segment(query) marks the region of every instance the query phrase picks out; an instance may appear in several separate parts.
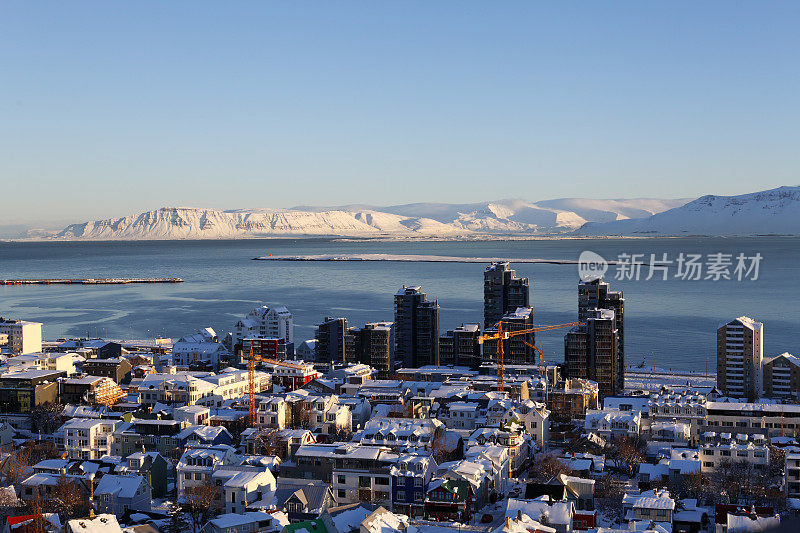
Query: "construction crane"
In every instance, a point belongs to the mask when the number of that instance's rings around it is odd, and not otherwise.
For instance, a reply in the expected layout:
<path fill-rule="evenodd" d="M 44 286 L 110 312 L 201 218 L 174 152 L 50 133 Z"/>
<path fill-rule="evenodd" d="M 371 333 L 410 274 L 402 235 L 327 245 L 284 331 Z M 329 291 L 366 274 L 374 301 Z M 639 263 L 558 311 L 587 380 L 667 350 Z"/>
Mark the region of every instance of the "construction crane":
<path fill-rule="evenodd" d="M 249 427 L 255 427 L 255 396 L 256 392 L 255 387 L 255 369 L 256 363 L 261 362 L 273 365 L 282 366 L 289 368 L 300 369 L 304 368 L 300 365 L 268 358 L 263 358 L 261 354 L 254 355 L 251 341 L 248 359 L 248 381 Z"/>
<path fill-rule="evenodd" d="M 514 331 L 505 331 L 503 327 L 503 322 L 499 321 L 496 325 L 497 331 L 496 333 L 483 334 L 478 337 L 478 343 L 481 344 L 488 340 L 498 340 L 495 360 L 497 372 L 498 392 L 504 392 L 504 352 L 503 341 L 513 337 L 534 333 L 583 325 L 583 322 L 574 322 L 562 324 L 550 325 L 534 325 L 533 327 Z M 543 359 L 543 353 L 541 349 L 523 340 L 524 344 L 536 350 L 539 355 L 539 370 L 541 374 Z"/>
<path fill-rule="evenodd" d="M 248 427 L 255 427 L 255 366 L 257 357 L 260 361 L 260 356 L 254 357 L 253 350 L 253 343 L 251 340 L 248 361 L 248 392 L 249 414 L 249 422 Z"/>

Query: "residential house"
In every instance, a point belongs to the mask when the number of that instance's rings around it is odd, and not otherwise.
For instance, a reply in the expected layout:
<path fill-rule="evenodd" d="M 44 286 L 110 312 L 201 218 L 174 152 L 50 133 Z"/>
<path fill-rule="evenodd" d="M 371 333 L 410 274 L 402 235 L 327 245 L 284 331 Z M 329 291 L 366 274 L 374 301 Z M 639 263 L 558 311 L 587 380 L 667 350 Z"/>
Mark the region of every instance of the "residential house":
<path fill-rule="evenodd" d="M 276 533 L 281 532 L 286 524 L 281 521 L 281 513 L 275 513 L 271 514 L 266 512 L 252 511 L 253 512 L 222 514 L 212 519 L 203 526 L 201 533 Z"/>
<path fill-rule="evenodd" d="M 447 521 L 468 522 L 471 518 L 473 511 L 474 496 L 472 487 L 468 481 L 447 479 L 434 479 L 429 485 L 423 506 L 424 518 L 428 520 Z"/>
<path fill-rule="evenodd" d="M 391 480 L 391 509 L 395 512 L 404 514 L 410 517 L 421 517 L 424 513 L 424 502 L 428 486 L 436 470 L 437 465 L 429 453 L 404 453 L 399 456 L 395 464 L 390 468 L 389 473 Z"/>
<path fill-rule="evenodd" d="M 151 487 L 144 476 L 138 475 L 126 475 L 104 474 L 94 489 L 94 501 L 98 511 L 121 516 L 129 511 L 149 511 L 151 507 Z"/>
<path fill-rule="evenodd" d="M 210 483 L 214 472 L 224 466 L 240 464 L 241 460 L 232 447 L 227 445 L 200 445 L 187 447 L 176 466 L 177 489 L 179 496 L 183 496 L 187 489 L 199 485 Z"/>
<path fill-rule="evenodd" d="M 278 480 L 273 500 L 275 506 L 285 512 L 291 522 L 314 519 L 334 506 L 335 502 L 332 490 L 329 484 L 316 481 L 283 478 Z M 259 504 L 255 502 L 251 507 Z"/>

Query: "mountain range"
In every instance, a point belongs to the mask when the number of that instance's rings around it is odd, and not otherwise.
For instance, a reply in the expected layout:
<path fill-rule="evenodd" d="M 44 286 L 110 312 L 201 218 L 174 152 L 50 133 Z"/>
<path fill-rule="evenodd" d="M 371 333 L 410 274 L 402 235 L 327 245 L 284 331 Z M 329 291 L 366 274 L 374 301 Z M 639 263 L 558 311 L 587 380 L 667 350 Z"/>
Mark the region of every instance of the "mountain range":
<path fill-rule="evenodd" d="M 781 187 L 776 189 L 737 196 L 705 196 L 698 199 L 602 199 L 568 198 L 530 203 L 523 200 L 505 200 L 467 204 L 421 203 L 386 206 L 355 204 L 331 207 L 299 206 L 288 209 L 245 209 L 227 210 L 185 207 L 168 207 L 120 218 L 93 221 L 69 225 L 49 238 L 61 240 L 147 240 L 261 238 L 280 236 L 324 236 L 406 238 L 465 238 L 485 236 L 643 236 L 800 234 L 800 187 Z"/>

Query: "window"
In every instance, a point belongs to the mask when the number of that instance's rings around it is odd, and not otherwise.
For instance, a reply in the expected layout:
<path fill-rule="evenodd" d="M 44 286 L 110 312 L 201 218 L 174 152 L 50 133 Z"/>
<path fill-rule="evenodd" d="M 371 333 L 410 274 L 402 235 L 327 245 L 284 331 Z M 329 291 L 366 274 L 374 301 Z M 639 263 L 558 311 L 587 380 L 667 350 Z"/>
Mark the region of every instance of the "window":
<path fill-rule="evenodd" d="M 422 487 L 423 483 L 423 479 L 418 477 L 414 478 L 414 486 L 417 487 Z"/>
<path fill-rule="evenodd" d="M 339 489 L 337 492 L 337 497 L 340 498 L 345 498 L 346 496 L 346 491 L 344 490 Z"/>
<path fill-rule="evenodd" d="M 346 479 L 344 475 L 338 475 L 337 478 L 337 483 L 340 484 L 344 484 L 346 483 Z"/>

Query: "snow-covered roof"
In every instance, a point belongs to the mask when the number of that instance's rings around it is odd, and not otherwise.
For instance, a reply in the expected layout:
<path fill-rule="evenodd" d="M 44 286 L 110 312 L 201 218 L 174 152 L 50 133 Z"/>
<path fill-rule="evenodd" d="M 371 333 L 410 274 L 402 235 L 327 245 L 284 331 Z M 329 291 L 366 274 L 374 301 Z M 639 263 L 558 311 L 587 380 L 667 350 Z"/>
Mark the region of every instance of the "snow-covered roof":
<path fill-rule="evenodd" d="M 114 514 L 101 514 L 93 519 L 86 518 L 69 520 L 68 523 L 69 529 L 74 533 L 122 533 L 122 530 Z"/>
<path fill-rule="evenodd" d="M 506 518 L 517 518 L 520 513 L 527 516 L 536 521 L 542 521 L 549 524 L 566 525 L 572 524 L 574 509 L 574 504 L 571 502 L 555 502 L 545 501 L 546 497 L 533 500 L 521 500 L 509 498 L 506 507 Z M 543 515 L 546 519 L 542 520 Z"/>
<path fill-rule="evenodd" d="M 258 511 L 249 511 L 242 513 L 230 513 L 220 515 L 210 521 L 216 528 L 224 530 L 228 528 L 237 527 L 262 521 L 272 521 L 274 518 L 272 514 Z"/>
<path fill-rule="evenodd" d="M 105 474 L 100 480 L 94 490 L 95 494 L 110 494 L 119 497 L 126 498 L 130 498 L 136 495 L 136 492 L 144 481 L 143 477 L 139 475 L 123 475 Z"/>

